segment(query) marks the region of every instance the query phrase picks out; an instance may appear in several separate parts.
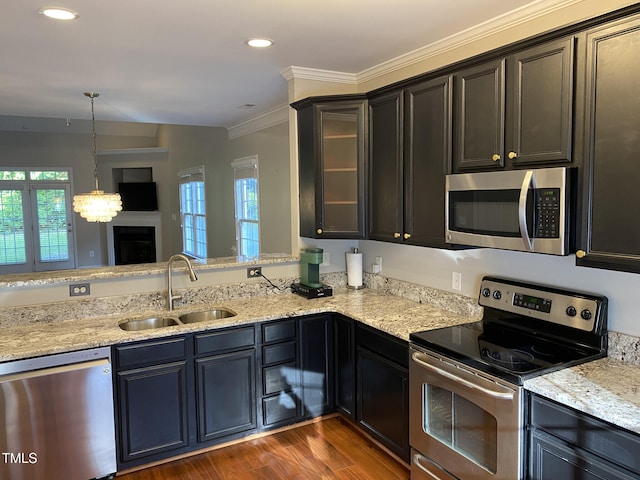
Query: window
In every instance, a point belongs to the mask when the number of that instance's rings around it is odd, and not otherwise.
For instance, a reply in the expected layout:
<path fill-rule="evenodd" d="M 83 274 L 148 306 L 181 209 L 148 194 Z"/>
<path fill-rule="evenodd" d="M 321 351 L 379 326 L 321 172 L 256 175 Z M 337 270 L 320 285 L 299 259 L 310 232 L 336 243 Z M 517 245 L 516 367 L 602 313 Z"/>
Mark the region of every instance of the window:
<path fill-rule="evenodd" d="M 204 260 L 207 256 L 206 225 L 205 182 L 204 166 L 200 166 L 193 169 L 178 171 L 179 181 L 180 209 L 183 243 L 183 253 Z"/>
<path fill-rule="evenodd" d="M 260 253 L 259 212 L 258 171 L 258 156 L 252 156 L 235 160 L 231 163 L 234 170 L 235 216 L 236 228 L 236 240 L 238 256 L 249 258 L 257 257 Z"/>
<path fill-rule="evenodd" d="M 17 168 L 0 170 L 0 273 L 12 273 L 75 268 L 75 254 L 72 224 L 71 195 L 71 171 L 64 169 L 53 169 L 49 170 Z"/>

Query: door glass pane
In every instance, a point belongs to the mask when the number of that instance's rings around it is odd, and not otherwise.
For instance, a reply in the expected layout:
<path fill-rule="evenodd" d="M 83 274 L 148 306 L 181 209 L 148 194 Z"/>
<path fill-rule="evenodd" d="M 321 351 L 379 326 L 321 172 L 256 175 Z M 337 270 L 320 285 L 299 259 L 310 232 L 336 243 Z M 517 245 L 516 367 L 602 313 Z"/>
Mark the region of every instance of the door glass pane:
<path fill-rule="evenodd" d="M 39 258 L 41 262 L 64 261 L 69 260 L 70 257 L 66 206 L 65 201 L 65 189 L 36 189 L 37 219 L 37 223 L 39 235 Z"/>
<path fill-rule="evenodd" d="M 477 405 L 458 395 L 446 389 L 425 384 L 423 388 L 424 409 L 423 428 L 426 433 L 464 456 L 489 471 L 495 473 L 497 468 L 497 419 Z"/>
<path fill-rule="evenodd" d="M 358 179 L 358 111 L 355 109 L 338 112 L 322 112 L 322 135 L 324 214 L 324 230 L 329 231 L 357 231 L 359 227 L 358 222 L 358 194 L 359 190 Z"/>
<path fill-rule="evenodd" d="M 456 450 L 490 471 L 495 473 L 497 468 L 497 423 L 494 417 L 463 397 L 454 394 L 454 404 L 453 415 L 455 419 L 454 430 L 454 440 L 453 445 Z"/>
<path fill-rule="evenodd" d="M 0 190 L 0 265 L 21 264 L 26 263 L 25 230 L 23 211 L 23 190 L 17 190 L 7 189 L 5 190 Z"/>

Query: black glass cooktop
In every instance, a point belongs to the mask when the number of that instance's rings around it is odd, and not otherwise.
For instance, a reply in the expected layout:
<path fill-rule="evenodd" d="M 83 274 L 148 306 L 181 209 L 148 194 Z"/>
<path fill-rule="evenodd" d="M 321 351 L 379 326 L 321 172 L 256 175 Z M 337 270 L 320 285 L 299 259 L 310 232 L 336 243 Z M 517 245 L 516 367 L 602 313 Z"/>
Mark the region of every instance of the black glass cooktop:
<path fill-rule="evenodd" d="M 599 358 L 606 354 L 599 349 L 581 346 L 570 341 L 564 342 L 559 339 L 550 339 L 504 325 L 483 321 L 420 332 L 412 333 L 410 338 L 413 343 L 487 373 L 519 385 L 526 379 L 556 370 Z"/>

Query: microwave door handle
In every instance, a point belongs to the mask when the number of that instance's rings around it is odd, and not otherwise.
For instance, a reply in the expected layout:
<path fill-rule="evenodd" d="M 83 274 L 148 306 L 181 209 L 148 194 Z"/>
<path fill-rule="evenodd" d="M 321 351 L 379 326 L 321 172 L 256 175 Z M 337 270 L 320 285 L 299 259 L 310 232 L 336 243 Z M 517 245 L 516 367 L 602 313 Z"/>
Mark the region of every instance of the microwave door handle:
<path fill-rule="evenodd" d="M 526 211 L 529 188 L 531 185 L 535 190 L 536 186 L 535 178 L 533 170 L 527 170 L 521 188 L 519 200 L 518 214 L 519 218 L 519 226 L 521 235 L 525 248 L 529 251 L 533 251 L 533 240 L 529 237 L 527 225 L 527 211 Z"/>

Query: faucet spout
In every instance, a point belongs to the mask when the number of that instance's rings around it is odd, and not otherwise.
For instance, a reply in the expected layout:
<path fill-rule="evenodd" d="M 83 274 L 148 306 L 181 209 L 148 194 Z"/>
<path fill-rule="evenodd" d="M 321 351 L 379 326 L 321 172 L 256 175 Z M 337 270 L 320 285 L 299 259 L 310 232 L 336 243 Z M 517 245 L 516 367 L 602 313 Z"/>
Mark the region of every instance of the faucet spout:
<path fill-rule="evenodd" d="M 175 261 L 180 260 L 184 261 L 187 266 L 190 279 L 193 282 L 197 280 L 197 276 L 188 257 L 182 254 L 177 254 L 170 257 L 167 266 L 166 276 L 167 278 L 167 304 L 169 311 L 172 311 L 174 304 L 173 305 L 174 300 L 180 299 L 182 296 L 173 294 L 172 277 L 172 265 Z"/>

